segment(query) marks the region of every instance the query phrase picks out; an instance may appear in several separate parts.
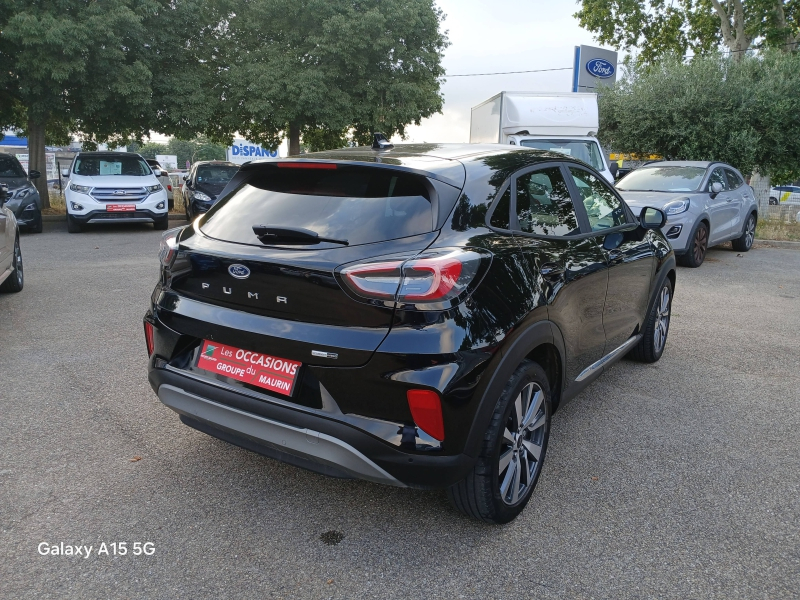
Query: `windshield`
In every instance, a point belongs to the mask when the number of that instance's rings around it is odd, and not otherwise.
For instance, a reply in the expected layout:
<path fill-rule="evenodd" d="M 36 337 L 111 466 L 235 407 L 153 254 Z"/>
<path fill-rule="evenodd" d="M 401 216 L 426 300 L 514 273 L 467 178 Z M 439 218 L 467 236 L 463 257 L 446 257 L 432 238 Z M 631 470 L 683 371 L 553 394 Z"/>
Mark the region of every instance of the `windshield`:
<path fill-rule="evenodd" d="M 108 176 L 112 175 L 133 176 L 143 176 L 150 175 L 151 171 L 144 159 L 136 156 L 92 155 L 78 156 L 75 162 L 74 171 L 75 174 L 86 176 Z"/>
<path fill-rule="evenodd" d="M 616 183 L 617 189 L 628 191 L 684 192 L 696 191 L 699 187 L 707 170 L 702 167 L 670 166 L 668 167 L 643 167 L 633 171 Z"/>
<path fill-rule="evenodd" d="M 205 165 L 198 167 L 196 178 L 197 183 L 216 184 L 227 184 L 238 171 L 238 166 L 218 165 Z"/>
<path fill-rule="evenodd" d="M 537 139 L 520 140 L 520 145 L 526 147 L 569 155 L 590 165 L 597 170 L 602 171 L 606 170 L 598 144 L 591 140 Z"/>
<path fill-rule="evenodd" d="M 383 169 L 356 167 L 334 168 L 267 168 L 255 173 L 237 190 L 212 208 L 201 227 L 202 233 L 213 238 L 247 244 L 262 245 L 253 230 L 254 226 L 297 228 L 307 229 L 322 237 L 348 241 L 349 245 L 377 242 L 425 233 L 432 231 L 433 213 L 428 191 L 423 178 Z"/>
<path fill-rule="evenodd" d="M 0 157 L 0 177 L 26 177 L 25 173 L 16 159 L 12 157 Z"/>

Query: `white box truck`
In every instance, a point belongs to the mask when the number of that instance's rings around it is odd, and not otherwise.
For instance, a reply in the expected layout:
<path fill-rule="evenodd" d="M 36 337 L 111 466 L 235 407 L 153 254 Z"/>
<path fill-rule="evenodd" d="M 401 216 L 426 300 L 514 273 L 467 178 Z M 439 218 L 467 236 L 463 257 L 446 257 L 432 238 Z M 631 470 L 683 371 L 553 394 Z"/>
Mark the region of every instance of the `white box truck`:
<path fill-rule="evenodd" d="M 579 159 L 594 167 L 613 183 L 614 178 L 596 137 L 599 126 L 597 96 L 593 93 L 557 93 L 511 92 L 504 91 L 474 107 L 471 112 L 470 143 L 493 143 L 508 144 L 563 153 Z"/>

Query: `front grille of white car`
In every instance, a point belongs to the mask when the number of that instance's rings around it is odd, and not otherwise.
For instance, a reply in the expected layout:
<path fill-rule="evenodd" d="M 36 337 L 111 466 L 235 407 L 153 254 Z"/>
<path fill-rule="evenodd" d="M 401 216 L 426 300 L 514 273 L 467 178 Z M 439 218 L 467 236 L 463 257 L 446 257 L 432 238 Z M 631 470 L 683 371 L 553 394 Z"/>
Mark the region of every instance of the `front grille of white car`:
<path fill-rule="evenodd" d="M 124 201 L 125 202 L 142 202 L 149 194 L 145 187 L 132 187 L 128 188 L 118 187 L 95 187 L 91 192 L 91 196 L 99 202 L 111 203 Z"/>

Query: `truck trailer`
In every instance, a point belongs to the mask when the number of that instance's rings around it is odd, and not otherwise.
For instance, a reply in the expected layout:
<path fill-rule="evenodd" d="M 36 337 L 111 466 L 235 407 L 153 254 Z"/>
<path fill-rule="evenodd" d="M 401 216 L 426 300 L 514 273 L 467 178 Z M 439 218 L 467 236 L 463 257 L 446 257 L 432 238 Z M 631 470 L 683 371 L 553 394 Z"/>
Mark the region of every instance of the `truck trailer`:
<path fill-rule="evenodd" d="M 470 143 L 494 143 L 515 145 L 567 154 L 585 162 L 603 174 L 609 182 L 614 182 L 614 176 L 596 138 L 599 125 L 597 97 L 595 93 L 557 93 L 513 92 L 503 91 L 471 109 Z"/>

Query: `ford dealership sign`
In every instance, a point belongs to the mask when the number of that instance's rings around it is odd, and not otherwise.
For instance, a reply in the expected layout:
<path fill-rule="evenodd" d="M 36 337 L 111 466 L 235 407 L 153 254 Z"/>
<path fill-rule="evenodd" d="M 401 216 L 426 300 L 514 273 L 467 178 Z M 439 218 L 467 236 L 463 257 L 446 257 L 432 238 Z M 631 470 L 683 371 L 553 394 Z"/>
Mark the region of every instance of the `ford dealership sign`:
<path fill-rule="evenodd" d="M 609 61 L 599 58 L 595 58 L 586 62 L 586 70 L 593 76 L 598 78 L 605 79 L 613 77 L 616 70 L 615 66 Z"/>

